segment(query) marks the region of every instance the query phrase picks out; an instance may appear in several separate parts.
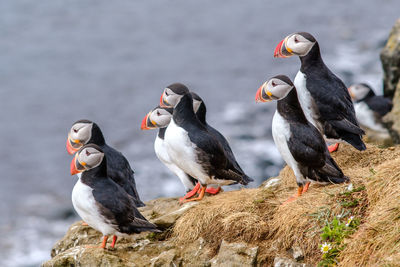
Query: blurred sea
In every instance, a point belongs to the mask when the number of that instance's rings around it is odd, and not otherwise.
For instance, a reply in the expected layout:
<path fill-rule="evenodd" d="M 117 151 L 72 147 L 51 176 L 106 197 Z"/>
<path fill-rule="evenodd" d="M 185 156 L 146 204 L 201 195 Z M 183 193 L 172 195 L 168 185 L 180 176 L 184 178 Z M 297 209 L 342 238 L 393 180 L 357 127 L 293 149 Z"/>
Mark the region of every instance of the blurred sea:
<path fill-rule="evenodd" d="M 69 224 L 77 219 L 71 205 L 70 195 L 77 178 L 69 175 L 70 156 L 65 151 L 66 134 L 73 122 L 84 117 L 99 123 L 109 144 L 124 153 L 135 170 L 138 189 L 144 200 L 165 196 L 179 196 L 183 194 L 183 186 L 156 158 L 153 147 L 156 131 L 140 132 L 140 125 L 142 117 L 158 103 L 159 97 L 164 87 L 174 82 L 183 82 L 203 97 L 207 106 L 209 123 L 226 135 L 244 170 L 257 180 L 250 186 L 257 186 L 265 179 L 278 173 L 283 163 L 271 139 L 270 126 L 276 103 L 255 105 L 254 96 L 257 89 L 267 78 L 277 74 L 286 74 L 293 78 L 299 67 L 299 59 L 273 59 L 274 47 L 288 34 L 297 31 L 309 31 L 319 40 L 324 60 L 328 66 L 349 85 L 353 82 L 368 82 L 380 93 L 382 72 L 378 55 L 399 13 L 400 4 L 399 0 L 297 1 L 211 1 L 156 0 L 138 1 L 74 0 L 64 1 L 2 0 L 0 4 L 0 168 L 0 233 L 2 237 L 0 256 L 2 266 L 36 266 L 50 257 L 51 246 L 65 233 Z"/>

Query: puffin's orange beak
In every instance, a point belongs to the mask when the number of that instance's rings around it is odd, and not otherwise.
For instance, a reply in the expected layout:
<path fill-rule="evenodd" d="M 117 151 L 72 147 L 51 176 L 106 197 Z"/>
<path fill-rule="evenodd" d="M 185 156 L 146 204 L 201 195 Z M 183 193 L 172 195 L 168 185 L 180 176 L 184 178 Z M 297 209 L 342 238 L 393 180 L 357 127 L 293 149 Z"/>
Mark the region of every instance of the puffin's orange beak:
<path fill-rule="evenodd" d="M 286 39 L 285 37 L 276 47 L 274 53 L 274 57 L 284 58 L 289 57 L 293 55 L 292 51 L 288 48 L 286 46 Z"/>
<path fill-rule="evenodd" d="M 168 101 L 164 99 L 164 90 L 160 98 L 160 107 L 166 108 L 170 108 L 171 106 L 168 102 Z"/>
<path fill-rule="evenodd" d="M 78 170 L 76 166 L 76 155 L 72 160 L 70 165 L 70 169 L 71 175 L 74 175 L 81 172 L 81 171 Z"/>
<path fill-rule="evenodd" d="M 151 112 L 150 112 L 143 118 L 141 126 L 141 130 L 150 130 L 158 127 L 156 125 L 151 119 L 150 121 L 150 116 Z"/>
<path fill-rule="evenodd" d="M 72 146 L 70 138 L 68 136 L 67 140 L 66 145 L 67 152 L 71 155 L 75 153 L 75 152 L 79 150 L 79 148 L 75 148 Z"/>
<path fill-rule="evenodd" d="M 262 102 L 261 99 L 262 87 L 264 86 L 260 86 L 256 93 L 255 98 L 256 103 L 258 103 Z"/>
<path fill-rule="evenodd" d="M 352 92 L 349 86 L 348 91 L 352 99 L 356 98 L 355 97 L 355 96 Z"/>

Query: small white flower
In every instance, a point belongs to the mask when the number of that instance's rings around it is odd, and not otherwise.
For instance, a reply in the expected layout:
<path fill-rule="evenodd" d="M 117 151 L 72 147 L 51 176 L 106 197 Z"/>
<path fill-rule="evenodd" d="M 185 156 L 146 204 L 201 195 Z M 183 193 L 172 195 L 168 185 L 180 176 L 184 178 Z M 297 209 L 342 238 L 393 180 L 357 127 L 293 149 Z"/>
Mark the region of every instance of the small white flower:
<path fill-rule="evenodd" d="M 354 184 L 350 183 L 347 188 L 347 191 L 352 191 L 353 189 L 353 185 Z"/>
<path fill-rule="evenodd" d="M 340 214 L 336 216 L 338 219 L 341 219 L 343 216 L 344 215 Z"/>
<path fill-rule="evenodd" d="M 346 228 L 347 227 L 350 225 L 354 218 L 354 216 L 351 216 L 348 220 L 346 224 Z"/>
<path fill-rule="evenodd" d="M 331 244 L 326 242 L 325 243 L 321 245 L 321 252 L 325 254 L 329 252 L 329 250 L 333 249 L 332 248 Z"/>

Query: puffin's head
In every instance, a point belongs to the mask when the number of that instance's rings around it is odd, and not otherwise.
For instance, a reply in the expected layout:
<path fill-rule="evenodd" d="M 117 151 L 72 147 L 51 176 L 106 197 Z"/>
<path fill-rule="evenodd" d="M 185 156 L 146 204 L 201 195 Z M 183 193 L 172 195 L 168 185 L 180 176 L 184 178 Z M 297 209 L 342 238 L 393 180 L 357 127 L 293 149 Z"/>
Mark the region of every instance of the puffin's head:
<path fill-rule="evenodd" d="M 272 100 L 278 100 L 282 99 L 287 96 L 287 95 L 294 87 L 293 83 L 291 81 L 287 76 L 283 75 L 278 75 L 274 77 L 265 82 L 258 90 L 255 97 L 257 103 L 258 102 L 268 102 Z"/>
<path fill-rule="evenodd" d="M 280 57 L 282 58 L 289 57 L 293 55 L 303 56 L 307 55 L 316 42 L 316 39 L 310 34 L 306 32 L 300 32 L 291 34 L 286 37 L 279 43 L 275 49 L 274 53 L 274 57 Z"/>
<path fill-rule="evenodd" d="M 202 98 L 197 94 L 193 92 L 190 92 L 191 95 L 193 99 L 193 109 L 196 114 L 197 112 L 198 111 L 200 106 L 203 102 Z"/>
<path fill-rule="evenodd" d="M 167 127 L 170 122 L 171 119 L 173 114 L 173 108 L 166 108 L 158 106 L 152 110 L 144 117 L 142 121 L 141 128 L 143 130 L 148 130 L 158 128 L 162 128 Z"/>
<path fill-rule="evenodd" d="M 189 90 L 184 84 L 178 83 L 174 83 L 165 88 L 161 96 L 160 101 L 160 106 L 163 107 L 172 108 L 178 103 L 180 99 L 185 93 L 189 92 Z"/>
<path fill-rule="evenodd" d="M 71 175 L 72 175 L 92 169 L 100 165 L 102 162 L 104 158 L 104 153 L 100 147 L 96 145 L 92 144 L 88 144 L 88 145 L 83 146 L 76 154 L 71 162 L 70 169 Z"/>
<path fill-rule="evenodd" d="M 368 85 L 364 83 L 359 83 L 361 84 L 357 84 L 351 85 L 348 89 L 349 93 L 351 97 L 354 101 L 358 101 L 363 99 L 364 98 L 369 94 L 374 93 L 371 87 Z"/>
<path fill-rule="evenodd" d="M 92 135 L 93 122 L 88 120 L 80 120 L 76 122 L 75 122 L 69 131 L 66 146 L 68 153 L 72 155 L 74 153 L 80 149 L 83 145 L 87 144 L 90 139 L 91 139 Z"/>

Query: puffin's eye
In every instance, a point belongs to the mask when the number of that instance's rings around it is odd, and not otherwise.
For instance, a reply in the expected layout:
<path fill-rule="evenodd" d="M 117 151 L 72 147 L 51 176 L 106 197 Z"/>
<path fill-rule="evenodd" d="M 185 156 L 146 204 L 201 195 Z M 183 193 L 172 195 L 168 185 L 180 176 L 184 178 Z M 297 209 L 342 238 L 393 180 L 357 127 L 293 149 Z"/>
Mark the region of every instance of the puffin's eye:
<path fill-rule="evenodd" d="M 276 84 L 273 80 L 271 84 L 274 88 L 276 85 Z"/>
<path fill-rule="evenodd" d="M 168 96 L 170 95 L 166 92 L 168 91 L 165 91 L 165 95 Z"/>
<path fill-rule="evenodd" d="M 299 42 L 299 41 L 296 36 L 294 40 L 296 44 L 297 43 Z"/>
<path fill-rule="evenodd" d="M 158 110 L 157 112 L 157 116 L 160 116 L 161 114 Z"/>
<path fill-rule="evenodd" d="M 86 149 L 86 155 L 88 156 L 92 154 L 87 150 Z"/>
<path fill-rule="evenodd" d="M 73 129 L 74 133 L 77 133 L 79 131 L 77 129 Z"/>

